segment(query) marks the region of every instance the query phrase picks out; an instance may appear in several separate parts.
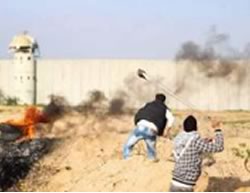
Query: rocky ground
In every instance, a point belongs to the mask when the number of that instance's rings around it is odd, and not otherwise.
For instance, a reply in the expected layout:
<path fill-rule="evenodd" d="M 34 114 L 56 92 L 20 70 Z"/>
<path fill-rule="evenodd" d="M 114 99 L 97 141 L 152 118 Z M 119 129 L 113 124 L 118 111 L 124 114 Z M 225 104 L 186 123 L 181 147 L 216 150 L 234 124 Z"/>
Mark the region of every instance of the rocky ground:
<path fill-rule="evenodd" d="M 47 137 L 60 139 L 53 151 L 45 156 L 36 164 L 33 167 L 26 178 L 20 181 L 15 187 L 20 191 L 125 191 L 167 191 L 171 178 L 171 173 L 174 164 L 171 154 L 171 140 L 164 138 L 159 138 L 157 147 L 159 162 L 152 162 L 146 159 L 144 145 L 142 141 L 135 147 L 132 158 L 128 160 L 123 160 L 121 152 L 123 145 L 127 138 L 129 133 L 133 127 L 133 117 L 131 114 L 111 115 L 85 114 L 74 111 L 62 117 L 51 126 L 42 125 L 38 133 L 37 137 Z M 224 122 L 223 129 L 225 136 L 225 151 L 214 155 L 215 156 L 207 155 L 204 163 L 202 175 L 195 189 L 197 191 L 250 191 L 250 181 L 249 174 L 244 165 L 244 154 L 246 149 L 250 148 L 250 112 L 240 111 L 227 111 L 223 112 L 192 112 L 199 119 L 199 125 L 200 131 L 203 136 L 212 136 L 209 127 L 209 119 L 204 115 L 216 116 Z M 0 112 L 0 121 L 20 115 L 23 111 L 23 107 L 17 108 L 1 108 Z M 191 112 L 187 111 L 173 111 L 177 118 L 171 134 L 173 138 L 181 128 L 183 118 Z"/>

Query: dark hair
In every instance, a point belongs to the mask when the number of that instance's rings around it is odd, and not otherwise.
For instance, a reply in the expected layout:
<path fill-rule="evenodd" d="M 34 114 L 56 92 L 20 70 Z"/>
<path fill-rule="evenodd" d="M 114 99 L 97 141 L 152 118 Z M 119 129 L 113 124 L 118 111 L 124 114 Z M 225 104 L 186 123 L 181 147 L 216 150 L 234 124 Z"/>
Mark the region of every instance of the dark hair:
<path fill-rule="evenodd" d="M 197 121 L 195 117 L 191 115 L 189 115 L 184 121 L 183 123 L 184 131 L 189 132 L 193 131 L 197 131 Z"/>
<path fill-rule="evenodd" d="M 164 94 L 160 93 L 158 93 L 157 95 L 156 93 L 155 100 L 158 100 L 162 102 L 165 102 L 166 98 L 166 96 Z"/>

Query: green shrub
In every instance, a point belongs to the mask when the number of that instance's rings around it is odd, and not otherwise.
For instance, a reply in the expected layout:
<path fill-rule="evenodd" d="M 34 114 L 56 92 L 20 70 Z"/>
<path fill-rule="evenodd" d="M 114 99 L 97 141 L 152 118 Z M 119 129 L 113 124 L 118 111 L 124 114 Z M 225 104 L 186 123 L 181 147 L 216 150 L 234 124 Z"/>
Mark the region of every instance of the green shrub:
<path fill-rule="evenodd" d="M 244 167 L 246 170 L 247 171 L 250 173 L 250 169 L 248 165 L 248 164 L 250 161 L 250 147 L 245 144 L 246 143 L 241 143 L 240 145 L 239 143 L 239 147 L 235 147 L 231 149 L 233 153 L 236 157 L 240 157 L 239 158 L 244 160 Z"/>

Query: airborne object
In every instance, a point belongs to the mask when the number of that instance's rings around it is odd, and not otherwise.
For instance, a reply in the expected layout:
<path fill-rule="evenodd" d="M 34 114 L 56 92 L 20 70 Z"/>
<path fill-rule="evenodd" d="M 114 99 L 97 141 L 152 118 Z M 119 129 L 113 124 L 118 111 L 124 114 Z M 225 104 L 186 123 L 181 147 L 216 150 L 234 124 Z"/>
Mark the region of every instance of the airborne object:
<path fill-rule="evenodd" d="M 159 87 L 166 93 L 170 96 L 174 98 L 175 99 L 180 102 L 187 107 L 193 112 L 194 112 L 196 108 L 195 109 L 195 105 L 192 104 L 179 97 L 170 90 L 164 85 L 160 83 L 155 83 L 157 82 L 153 81 L 152 80 L 146 72 L 146 71 L 142 69 L 138 69 L 137 71 L 137 75 L 141 78 L 149 82 L 154 84 L 155 86 Z M 207 115 L 203 112 L 199 112 L 204 115 L 204 116 L 207 120 L 211 120 L 211 117 Z"/>
<path fill-rule="evenodd" d="M 143 69 L 138 69 L 137 74 L 139 77 L 144 79 L 147 80 L 146 75 L 145 77 L 146 71 L 142 70 Z"/>
<path fill-rule="evenodd" d="M 167 89 L 167 87 L 166 86 L 161 84 L 162 83 L 157 83 L 150 78 L 148 74 L 147 74 L 145 70 L 141 69 L 138 69 L 137 71 L 137 75 L 141 78 L 147 81 L 152 83 L 156 86 L 159 87 L 170 96 L 172 97 L 183 104 L 187 107 L 191 109 L 193 111 L 195 110 L 194 105 L 190 104 L 191 103 L 186 102 L 182 99 L 175 95 L 171 90 Z"/>

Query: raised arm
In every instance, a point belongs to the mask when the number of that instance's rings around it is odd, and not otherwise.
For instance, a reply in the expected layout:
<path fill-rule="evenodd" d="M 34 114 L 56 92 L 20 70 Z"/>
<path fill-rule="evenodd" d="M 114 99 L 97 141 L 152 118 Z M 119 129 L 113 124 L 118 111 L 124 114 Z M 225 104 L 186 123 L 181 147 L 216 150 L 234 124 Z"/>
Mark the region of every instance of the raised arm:
<path fill-rule="evenodd" d="M 224 139 L 223 134 L 220 128 L 220 122 L 216 121 L 212 121 L 212 129 L 214 130 L 215 134 L 215 136 L 213 140 L 211 141 L 209 141 L 205 139 L 200 138 L 196 141 L 195 145 L 197 149 L 201 152 L 209 152 L 211 153 L 220 152 L 224 150 Z"/>

